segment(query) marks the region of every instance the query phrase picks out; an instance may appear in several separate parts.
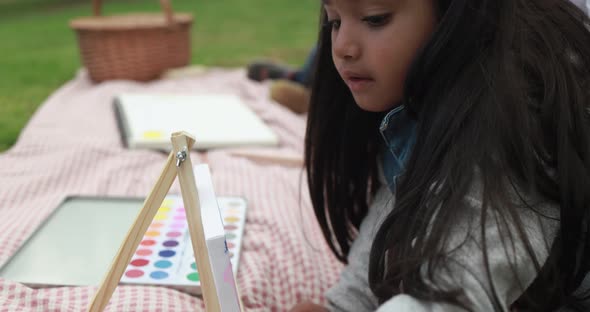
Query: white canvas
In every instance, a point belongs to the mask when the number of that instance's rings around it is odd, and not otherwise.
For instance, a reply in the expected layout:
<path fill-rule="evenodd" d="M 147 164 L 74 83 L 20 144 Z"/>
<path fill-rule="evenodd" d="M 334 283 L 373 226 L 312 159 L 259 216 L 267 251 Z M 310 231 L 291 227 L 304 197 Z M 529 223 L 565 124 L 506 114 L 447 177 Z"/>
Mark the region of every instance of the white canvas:
<path fill-rule="evenodd" d="M 170 137 L 173 132 L 186 131 L 195 137 L 196 141 L 194 148 L 201 150 L 205 149 L 229 147 L 262 146 L 268 147 L 277 146 L 279 142 L 276 135 L 253 111 L 236 96 L 215 94 L 207 95 L 142 94 L 123 94 L 115 98 L 115 105 L 124 141 L 129 148 L 146 148 L 170 150 L 171 146 Z"/>

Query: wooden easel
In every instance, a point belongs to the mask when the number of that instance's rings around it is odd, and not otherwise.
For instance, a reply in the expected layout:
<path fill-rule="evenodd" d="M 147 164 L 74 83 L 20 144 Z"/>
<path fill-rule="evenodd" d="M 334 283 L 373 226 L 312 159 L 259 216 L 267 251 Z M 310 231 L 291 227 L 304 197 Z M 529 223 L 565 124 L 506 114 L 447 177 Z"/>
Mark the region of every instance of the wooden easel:
<path fill-rule="evenodd" d="M 162 203 L 177 175 L 178 176 L 187 217 L 188 226 L 197 266 L 201 280 L 201 287 L 206 310 L 210 312 L 222 311 L 222 304 L 219 300 L 219 295 L 214 283 L 210 260 L 206 245 L 199 201 L 199 196 L 194 176 L 192 163 L 190 157 L 190 151 L 196 140 L 187 132 L 175 132 L 171 137 L 173 148 L 169 156 L 164 169 L 149 195 L 146 199 L 143 206 L 116 255 L 107 274 L 106 274 L 87 311 L 92 312 L 102 312 L 108 303 L 127 266 L 155 215 Z"/>

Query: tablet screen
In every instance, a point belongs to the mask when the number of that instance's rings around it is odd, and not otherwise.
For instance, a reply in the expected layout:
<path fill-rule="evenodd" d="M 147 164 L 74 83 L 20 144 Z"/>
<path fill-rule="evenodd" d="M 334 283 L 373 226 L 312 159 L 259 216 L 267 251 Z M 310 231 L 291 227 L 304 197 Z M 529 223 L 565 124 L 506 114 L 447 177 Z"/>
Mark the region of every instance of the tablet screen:
<path fill-rule="evenodd" d="M 56 286 L 60 285 L 69 286 L 98 285 L 108 270 L 111 263 L 133 222 L 142 207 L 143 199 L 83 197 L 70 197 L 65 200 L 40 226 L 4 266 L 0 270 L 0 277 L 32 286 Z"/>

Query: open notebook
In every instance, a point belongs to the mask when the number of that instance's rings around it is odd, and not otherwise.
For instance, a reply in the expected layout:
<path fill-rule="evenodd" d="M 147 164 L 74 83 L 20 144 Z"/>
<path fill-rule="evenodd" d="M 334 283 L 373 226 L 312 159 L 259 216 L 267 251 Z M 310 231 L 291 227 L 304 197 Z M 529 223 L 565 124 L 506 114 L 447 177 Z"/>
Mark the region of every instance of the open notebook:
<path fill-rule="evenodd" d="M 205 149 L 229 147 L 261 146 L 268 147 L 277 146 L 279 141 L 276 135 L 253 111 L 236 96 L 219 94 L 203 95 L 145 94 L 121 94 L 114 99 L 115 109 L 124 142 L 130 148 L 146 148 L 167 150 L 171 149 L 170 137 L 172 133 L 182 130 L 192 134 L 196 140 L 194 148 L 201 150 Z"/>

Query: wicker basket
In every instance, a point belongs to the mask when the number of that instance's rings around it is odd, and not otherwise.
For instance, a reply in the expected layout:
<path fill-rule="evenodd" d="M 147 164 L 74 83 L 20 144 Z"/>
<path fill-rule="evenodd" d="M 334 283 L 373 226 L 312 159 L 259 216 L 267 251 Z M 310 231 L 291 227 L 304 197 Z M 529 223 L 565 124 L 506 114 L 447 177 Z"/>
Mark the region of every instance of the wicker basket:
<path fill-rule="evenodd" d="M 191 14 L 181 13 L 173 14 L 172 9 L 168 0 L 160 0 L 164 14 L 134 14 L 110 16 L 101 16 L 101 0 L 93 0 L 93 6 L 94 16 L 77 18 L 70 22 L 70 27 L 76 31 L 79 45 L 82 63 L 87 69 L 92 80 L 97 82 L 114 79 L 124 79 L 146 81 L 158 78 L 166 69 L 188 65 L 190 58 L 190 30 L 193 19 Z"/>

